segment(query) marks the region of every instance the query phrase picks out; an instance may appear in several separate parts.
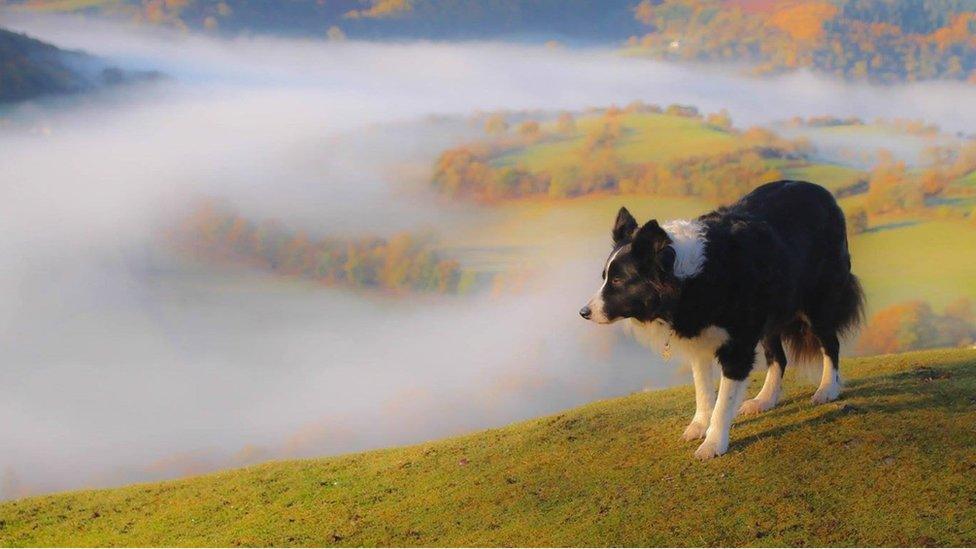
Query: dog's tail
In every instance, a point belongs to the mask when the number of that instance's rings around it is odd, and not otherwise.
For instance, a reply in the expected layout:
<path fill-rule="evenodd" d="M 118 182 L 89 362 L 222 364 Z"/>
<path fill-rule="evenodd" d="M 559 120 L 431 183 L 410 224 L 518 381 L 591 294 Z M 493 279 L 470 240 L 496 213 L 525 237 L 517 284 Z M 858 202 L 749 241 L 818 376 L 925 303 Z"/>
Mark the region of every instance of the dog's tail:
<path fill-rule="evenodd" d="M 852 272 L 841 290 L 840 305 L 837 310 L 838 317 L 837 322 L 838 335 L 842 337 L 852 335 L 858 330 L 865 320 L 865 296 L 858 278 Z"/>
<path fill-rule="evenodd" d="M 788 325 L 782 332 L 781 337 L 792 362 L 797 363 L 804 363 L 811 362 L 817 359 L 821 356 L 821 345 L 819 339 L 814 335 L 813 331 L 808 322 L 803 319 L 797 318 Z"/>
<path fill-rule="evenodd" d="M 864 321 L 865 299 L 862 287 L 857 277 L 851 273 L 839 289 L 832 310 L 830 321 L 838 337 L 843 337 L 853 335 Z M 793 362 L 802 363 L 818 359 L 821 355 L 821 343 L 814 333 L 807 319 L 803 318 L 797 318 L 785 327 L 781 335 Z"/>

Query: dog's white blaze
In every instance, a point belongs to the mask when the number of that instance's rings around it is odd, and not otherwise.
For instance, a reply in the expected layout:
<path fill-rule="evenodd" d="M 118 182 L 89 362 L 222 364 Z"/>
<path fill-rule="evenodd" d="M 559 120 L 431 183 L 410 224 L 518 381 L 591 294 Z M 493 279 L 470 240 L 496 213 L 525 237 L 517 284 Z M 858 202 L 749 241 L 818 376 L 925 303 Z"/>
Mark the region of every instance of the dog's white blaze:
<path fill-rule="evenodd" d="M 610 279 L 609 272 L 610 266 L 622 249 L 622 247 L 614 252 L 608 259 L 604 269 L 605 277 L 601 286 L 597 292 L 590 300 L 587 305 L 591 310 L 591 315 L 590 320 L 599 323 L 607 323 L 609 320 L 605 313 L 603 297 L 603 292 Z"/>
<path fill-rule="evenodd" d="M 828 354 L 822 348 L 823 360 L 823 367 L 819 386 L 812 399 L 814 403 L 825 403 L 835 400 L 839 397 L 841 390 L 841 384 L 838 370 Z"/>
<path fill-rule="evenodd" d="M 711 419 L 705 439 L 696 451 L 695 456 L 700 459 L 709 459 L 723 454 L 727 451 L 729 443 L 729 434 L 732 421 L 739 407 L 747 385 L 747 380 L 734 380 L 723 375 L 720 382 L 716 404 L 712 414 Z"/>
<path fill-rule="evenodd" d="M 661 225 L 672 241 L 671 245 L 675 251 L 674 275 L 680 278 L 690 278 L 701 272 L 705 262 L 705 248 L 704 225 L 696 220 L 673 220 Z"/>

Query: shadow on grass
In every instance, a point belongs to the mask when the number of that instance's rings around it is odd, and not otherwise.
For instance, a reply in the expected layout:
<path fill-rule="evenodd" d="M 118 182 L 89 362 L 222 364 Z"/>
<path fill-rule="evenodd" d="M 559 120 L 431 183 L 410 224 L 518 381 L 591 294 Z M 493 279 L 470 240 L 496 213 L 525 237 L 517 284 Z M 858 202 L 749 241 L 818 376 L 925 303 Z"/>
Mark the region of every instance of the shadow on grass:
<path fill-rule="evenodd" d="M 840 418 L 864 414 L 895 414 L 919 410 L 966 411 L 976 407 L 976 362 L 965 360 L 942 365 L 938 367 L 916 366 L 904 371 L 856 379 L 847 383 L 840 399 L 831 403 L 817 406 L 825 411 L 814 416 L 793 421 L 784 418 L 802 410 L 804 406 L 814 406 L 808 400 L 813 393 L 793 396 L 781 402 L 777 408 L 763 414 L 737 419 L 735 425 L 740 427 L 766 420 L 785 420 L 784 424 L 749 435 L 732 442 L 739 449 L 746 448 L 762 439 L 783 435 L 810 424 L 830 423 Z"/>

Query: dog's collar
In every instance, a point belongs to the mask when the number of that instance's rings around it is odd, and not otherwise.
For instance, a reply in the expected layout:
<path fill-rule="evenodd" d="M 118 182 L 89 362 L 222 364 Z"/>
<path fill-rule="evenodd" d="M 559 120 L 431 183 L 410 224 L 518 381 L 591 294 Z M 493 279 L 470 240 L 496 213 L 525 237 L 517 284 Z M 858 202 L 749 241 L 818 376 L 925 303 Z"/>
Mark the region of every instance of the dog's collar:
<path fill-rule="evenodd" d="M 669 328 L 669 331 L 664 346 L 662 350 L 662 356 L 666 361 L 671 359 L 672 354 L 671 343 L 671 339 L 675 334 L 674 328 Z"/>

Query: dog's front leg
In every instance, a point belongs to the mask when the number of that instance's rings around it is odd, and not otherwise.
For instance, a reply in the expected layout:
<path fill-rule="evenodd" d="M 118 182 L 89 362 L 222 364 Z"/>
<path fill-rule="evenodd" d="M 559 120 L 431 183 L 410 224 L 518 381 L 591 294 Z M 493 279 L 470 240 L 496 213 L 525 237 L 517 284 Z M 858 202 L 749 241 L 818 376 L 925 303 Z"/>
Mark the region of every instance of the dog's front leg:
<path fill-rule="evenodd" d="M 695 389 L 696 410 L 692 420 L 682 435 L 682 439 L 686 441 L 696 440 L 705 437 L 716 400 L 716 394 L 713 363 L 711 359 L 701 359 L 697 358 L 692 360 L 691 364 Z"/>
<path fill-rule="evenodd" d="M 748 381 L 748 376 L 755 359 L 755 347 L 758 341 L 753 341 L 751 345 L 738 342 L 727 342 L 717 354 L 722 371 L 717 398 L 705 439 L 694 454 L 698 459 L 705 460 L 724 454 L 728 449 L 731 424 L 743 399 Z"/>

